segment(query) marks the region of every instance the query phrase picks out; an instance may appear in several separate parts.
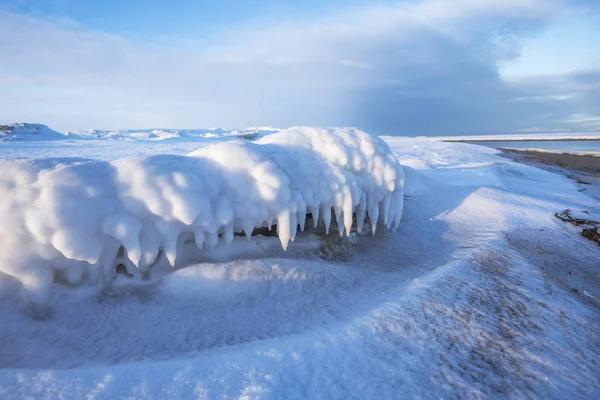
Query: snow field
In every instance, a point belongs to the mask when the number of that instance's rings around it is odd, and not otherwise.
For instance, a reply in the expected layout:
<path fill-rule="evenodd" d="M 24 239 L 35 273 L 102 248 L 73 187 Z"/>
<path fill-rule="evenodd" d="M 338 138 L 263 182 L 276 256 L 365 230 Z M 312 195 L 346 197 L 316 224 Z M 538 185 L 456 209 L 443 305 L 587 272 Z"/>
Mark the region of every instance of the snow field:
<path fill-rule="evenodd" d="M 173 398 L 481 398 L 599 398 L 600 386 L 596 362 L 600 350 L 597 302 L 597 245 L 580 236 L 580 231 L 554 217 L 553 212 L 568 209 L 592 219 L 600 219 L 599 201 L 587 195 L 572 179 L 500 158 L 496 150 L 475 145 L 386 137 L 386 141 L 406 172 L 405 199 L 401 223 L 395 232 L 384 230 L 352 240 L 331 235 L 320 241 L 327 244 L 315 251 L 314 235 L 300 232 L 285 254 L 277 237 L 256 236 L 250 241 L 237 234 L 229 246 L 223 237 L 214 249 L 202 248 L 209 262 L 190 261 L 175 272 L 162 254 L 144 282 L 118 274 L 110 288 L 82 285 L 76 291 L 66 285 L 54 285 L 45 314 L 31 314 L 16 295 L 0 301 L 0 398 Z M 182 137 L 168 146 L 145 140 L 137 142 L 99 140 L 46 142 L 44 152 L 28 143 L 22 147 L 30 158 L 50 154 L 66 156 L 89 154 L 95 159 L 114 160 L 126 152 L 176 154 L 181 158 L 199 145 Z M 73 165 L 85 159 L 24 161 L 35 170 L 51 170 L 59 164 Z M 184 232 L 178 241 L 177 264 L 195 247 L 193 232 Z M 14 148 L 15 143 L 5 142 L 0 149 Z M 288 149 L 298 153 L 303 147 L 294 145 Z"/>
<path fill-rule="evenodd" d="M 73 159 L 19 160 L 0 164 L 0 218 L 3 222 L 0 228 L 0 282 L 0 297 L 7 297 L 22 286 L 35 302 L 44 304 L 55 281 L 70 285 L 111 283 L 118 265 L 122 265 L 131 276 L 144 278 L 162 252 L 171 266 L 176 266 L 183 234 L 192 234 L 198 249 L 211 248 L 221 241 L 231 244 L 235 232 L 244 232 L 250 241 L 254 228 L 277 226 L 278 237 L 284 250 L 295 239 L 298 229 L 304 230 L 307 213 L 311 213 L 315 224 L 322 219 L 327 233 L 334 215 L 340 235 L 349 234 L 356 214 L 356 224 L 359 232 L 368 216 L 374 234 L 378 221 L 393 229 L 398 227 L 402 213 L 404 176 L 403 170 L 384 141 L 356 129 L 291 128 L 265 137 L 255 142 L 229 141 L 201 148 L 187 155 L 159 155 L 104 161 Z"/>

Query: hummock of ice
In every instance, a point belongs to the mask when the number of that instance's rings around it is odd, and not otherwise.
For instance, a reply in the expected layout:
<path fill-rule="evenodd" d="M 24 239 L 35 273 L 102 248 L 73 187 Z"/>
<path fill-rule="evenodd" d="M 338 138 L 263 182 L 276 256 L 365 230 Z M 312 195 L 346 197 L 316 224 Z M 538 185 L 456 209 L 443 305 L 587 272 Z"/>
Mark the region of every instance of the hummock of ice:
<path fill-rule="evenodd" d="M 402 214 L 404 171 L 384 141 L 357 129 L 291 128 L 265 137 L 257 141 L 229 141 L 201 148 L 185 156 L 159 155 L 142 158 L 128 158 L 109 162 L 80 159 L 23 160 L 0 164 L 0 237 L 0 274 L 10 275 L 42 303 L 54 281 L 71 284 L 111 282 L 118 264 L 124 264 L 129 274 L 143 278 L 162 251 L 171 265 L 175 265 L 179 238 L 184 234 L 193 237 L 198 248 L 214 246 L 220 240 L 231 243 L 235 232 L 244 232 L 249 238 L 254 228 L 275 225 L 284 250 L 295 237 L 298 227 L 303 231 L 307 213 L 312 214 L 315 225 L 321 220 L 329 231 L 333 211 L 340 234 L 349 234 L 355 214 L 357 229 L 361 230 L 368 214 L 374 234 L 378 220 L 390 228 L 397 228 Z"/>

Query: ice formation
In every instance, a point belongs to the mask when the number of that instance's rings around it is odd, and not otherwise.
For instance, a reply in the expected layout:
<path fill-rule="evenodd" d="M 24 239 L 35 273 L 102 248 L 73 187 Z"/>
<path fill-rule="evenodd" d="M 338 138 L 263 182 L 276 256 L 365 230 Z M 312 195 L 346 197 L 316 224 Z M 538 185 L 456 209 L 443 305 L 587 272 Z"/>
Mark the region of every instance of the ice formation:
<path fill-rule="evenodd" d="M 117 264 L 123 264 L 131 276 L 144 277 L 162 251 L 171 265 L 175 265 L 178 254 L 178 241 L 184 234 L 193 237 L 198 248 L 214 246 L 220 239 L 231 243 L 235 232 L 243 232 L 250 238 L 254 228 L 275 225 L 284 250 L 304 226 L 307 214 L 311 212 L 315 226 L 321 219 L 328 233 L 333 212 L 340 234 L 349 234 L 355 214 L 357 230 L 362 230 L 364 221 L 368 215 L 374 234 L 378 221 L 395 230 L 402 215 L 404 175 L 402 168 L 384 141 L 357 129 L 290 128 L 255 141 L 228 141 L 201 148 L 185 156 L 159 155 L 141 158 L 127 158 L 109 162 L 80 159 L 19 160 L 0 164 L 0 233 L 0 273 L 13 277 L 27 289 L 43 298 L 55 280 L 75 285 L 85 282 L 108 282 L 113 278 Z"/>

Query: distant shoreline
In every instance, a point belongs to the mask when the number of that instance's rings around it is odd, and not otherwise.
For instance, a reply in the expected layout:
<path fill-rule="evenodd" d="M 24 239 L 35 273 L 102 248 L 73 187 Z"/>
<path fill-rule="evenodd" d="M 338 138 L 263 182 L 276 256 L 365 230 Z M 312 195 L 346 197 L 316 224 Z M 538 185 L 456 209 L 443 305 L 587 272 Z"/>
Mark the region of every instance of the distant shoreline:
<path fill-rule="evenodd" d="M 587 176 L 592 176 L 600 180 L 600 157 L 595 155 L 585 154 L 555 153 L 531 150 L 501 149 L 503 156 L 507 157 L 519 162 L 523 162 L 529 164 L 559 167 L 574 172 L 576 171 Z"/>
<path fill-rule="evenodd" d="M 462 139 L 440 139 L 440 141 L 447 142 L 461 142 L 465 143 L 482 142 L 529 142 L 540 141 L 538 142 L 546 141 L 550 142 L 559 141 L 600 141 L 600 137 L 591 137 L 589 138 L 543 138 L 533 139 L 529 138 L 517 139 L 508 139 L 504 138 L 500 139 L 496 138 L 488 139 L 474 139 L 470 140 Z"/>
<path fill-rule="evenodd" d="M 531 150 L 499 149 L 502 151 L 501 155 L 505 157 L 521 163 L 530 165 L 564 175 L 574 180 L 580 188 L 579 190 L 599 200 L 600 200 L 600 157 L 587 154 L 551 153 L 547 152 Z"/>

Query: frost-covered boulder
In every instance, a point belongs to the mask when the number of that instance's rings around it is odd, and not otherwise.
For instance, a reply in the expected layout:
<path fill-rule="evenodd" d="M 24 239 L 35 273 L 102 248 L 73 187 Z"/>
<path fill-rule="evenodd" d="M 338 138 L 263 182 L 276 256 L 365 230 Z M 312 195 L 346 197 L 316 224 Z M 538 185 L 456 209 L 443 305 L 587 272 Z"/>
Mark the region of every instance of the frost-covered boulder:
<path fill-rule="evenodd" d="M 17 124 L 0 125 L 0 141 L 19 140 L 19 141 L 34 140 L 56 140 L 65 139 L 66 136 L 49 128 L 45 125 L 40 124 L 20 123 L 15 123 Z"/>
<path fill-rule="evenodd" d="M 73 159 L 22 160 L 0 164 L 0 236 L 0 271 L 43 298 L 55 280 L 71 284 L 109 282 L 114 278 L 116 265 L 123 264 L 131 275 L 143 278 L 162 252 L 173 266 L 178 256 L 178 241 L 182 236 L 193 237 L 198 249 L 213 246 L 221 240 L 231 244 L 235 232 L 244 232 L 249 238 L 255 228 L 276 225 L 279 239 L 284 249 L 305 224 L 307 213 L 312 214 L 314 224 L 323 221 L 327 231 L 334 217 L 340 234 L 349 234 L 355 217 L 358 231 L 362 229 L 365 218 L 369 217 L 374 234 L 378 221 L 394 230 L 400 222 L 403 205 L 404 172 L 388 147 L 381 139 L 356 129 L 291 128 L 265 137 L 253 142 L 239 140 L 224 142 L 201 148 L 185 156 L 159 155 L 142 158 L 128 158 L 110 162 Z"/>

